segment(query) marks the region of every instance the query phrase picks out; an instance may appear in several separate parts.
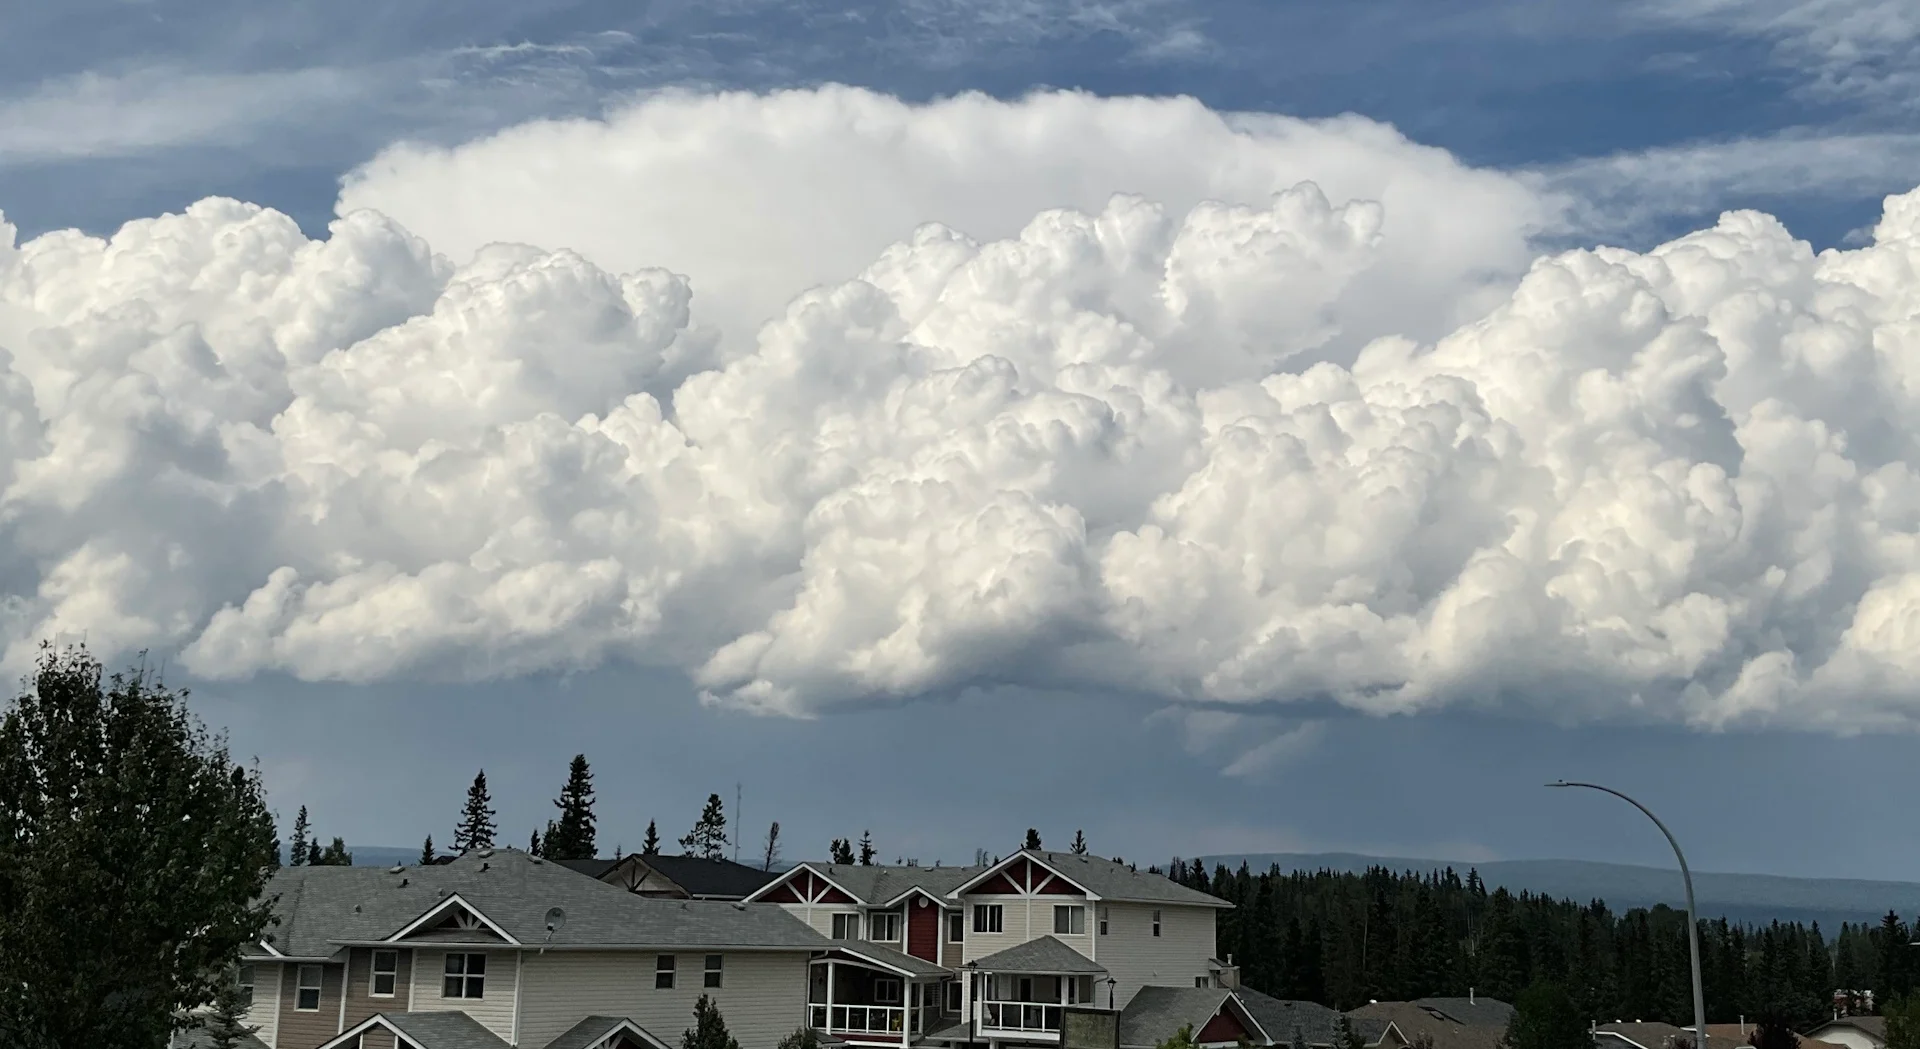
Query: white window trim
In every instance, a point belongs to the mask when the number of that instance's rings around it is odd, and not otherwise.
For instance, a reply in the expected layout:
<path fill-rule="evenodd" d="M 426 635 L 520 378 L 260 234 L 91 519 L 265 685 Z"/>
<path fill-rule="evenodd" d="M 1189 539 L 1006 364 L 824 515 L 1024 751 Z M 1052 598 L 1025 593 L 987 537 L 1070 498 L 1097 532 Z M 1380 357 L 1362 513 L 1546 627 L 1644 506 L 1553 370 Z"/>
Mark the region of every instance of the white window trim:
<path fill-rule="evenodd" d="M 1109 912 L 1107 907 L 1103 905 L 1099 908 L 1098 915 L 1098 934 L 1102 936 L 1108 935 L 1109 923 Z"/>
<path fill-rule="evenodd" d="M 963 912 L 949 912 L 945 918 L 947 943 L 963 943 L 965 939 L 965 932 L 967 924 L 967 915 Z M 959 935 L 955 935 L 956 931 Z"/>
<path fill-rule="evenodd" d="M 861 931 L 861 913 L 857 912 L 835 912 L 830 918 L 830 938 L 838 941 L 851 942 L 859 940 Z M 843 930 L 846 935 L 840 935 Z"/>
<path fill-rule="evenodd" d="M 654 985 L 654 990 L 672 990 L 676 988 L 677 982 L 677 956 L 672 954 L 661 954 L 656 956 L 655 980 Z M 667 976 L 667 982 L 663 987 L 659 981 L 662 975 Z"/>
<path fill-rule="evenodd" d="M 900 942 L 903 924 L 900 913 L 891 911 L 875 911 L 868 914 L 868 940 L 873 942 L 890 943 Z M 881 926 L 891 926 L 891 935 L 881 935 Z"/>
<path fill-rule="evenodd" d="M 703 988 L 722 988 L 724 979 L 724 954 L 711 954 L 705 956 L 703 972 Z"/>
<path fill-rule="evenodd" d="M 896 977 L 878 977 L 873 980 L 874 994 L 874 1000 L 877 1005 L 901 1005 L 903 1000 L 903 981 Z M 883 993 L 883 988 L 891 988 L 890 997 Z"/>
<path fill-rule="evenodd" d="M 295 1012 L 319 1012 L 324 995 L 324 967 L 320 965 L 301 964 L 296 967 Z M 303 993 L 308 990 L 314 991 L 315 1003 L 311 1008 L 300 1005 Z M 315 982 L 310 985 L 304 979 L 310 970 L 315 974 Z"/>
<path fill-rule="evenodd" d="M 1053 931 L 1055 935 L 1084 935 L 1086 930 L 1085 909 L 1084 905 L 1064 904 L 1055 904 L 1054 909 L 1054 926 Z M 1060 927 L 1063 916 L 1066 920 L 1067 928 L 1063 930 Z M 1075 923 L 1080 927 L 1074 928 Z"/>
<path fill-rule="evenodd" d="M 976 933 L 995 934 L 1004 932 L 1004 905 L 975 903 L 974 908 L 973 919 L 973 930 Z M 997 924 L 1000 928 L 992 928 Z M 995 918 L 999 921 L 989 920 Z"/>
<path fill-rule="evenodd" d="M 255 1001 L 257 974 L 254 965 L 243 963 L 237 969 L 235 976 L 235 985 L 243 990 L 247 1009 L 251 1010 Z"/>
<path fill-rule="evenodd" d="M 1162 911 L 1158 909 L 1152 910 L 1152 936 L 1157 938 L 1162 936 Z"/>
<path fill-rule="evenodd" d="M 398 988 L 398 950 L 385 950 L 377 949 L 372 951 L 368 987 L 368 996 L 374 998 L 395 998 Z M 393 989 L 383 994 L 377 990 L 377 980 L 380 975 L 387 975 L 393 977 Z M 383 971 L 378 967 L 382 955 L 389 955 L 392 960 L 392 969 Z"/>

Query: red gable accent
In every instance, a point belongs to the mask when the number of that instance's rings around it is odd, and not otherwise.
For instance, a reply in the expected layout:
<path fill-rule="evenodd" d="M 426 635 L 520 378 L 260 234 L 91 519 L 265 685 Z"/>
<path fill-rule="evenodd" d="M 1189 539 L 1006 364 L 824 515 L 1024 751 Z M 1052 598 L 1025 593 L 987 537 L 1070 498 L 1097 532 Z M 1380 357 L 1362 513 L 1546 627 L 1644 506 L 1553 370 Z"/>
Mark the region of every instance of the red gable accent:
<path fill-rule="evenodd" d="M 969 892 L 988 894 L 1018 894 L 1021 890 L 1002 872 L 975 887 Z"/>
<path fill-rule="evenodd" d="M 1081 890 L 1062 878 L 1055 877 L 1035 891 L 1039 894 L 1048 895 L 1082 895 Z"/>
<path fill-rule="evenodd" d="M 854 904 L 856 901 L 846 894 L 830 886 L 824 886 L 824 894 L 819 897 L 817 902 L 839 904 Z"/>
<path fill-rule="evenodd" d="M 1222 1010 L 1209 1020 L 1194 1039 L 1195 1044 L 1202 1044 L 1226 1042 L 1236 1042 L 1243 1038 L 1252 1039 L 1246 1029 L 1224 1004 Z"/>
<path fill-rule="evenodd" d="M 767 902 L 796 904 L 805 902 L 804 898 L 796 892 L 791 884 L 783 883 L 765 895 L 762 899 Z"/>
<path fill-rule="evenodd" d="M 941 909 L 923 897 L 914 895 L 907 904 L 907 954 L 937 963 Z"/>

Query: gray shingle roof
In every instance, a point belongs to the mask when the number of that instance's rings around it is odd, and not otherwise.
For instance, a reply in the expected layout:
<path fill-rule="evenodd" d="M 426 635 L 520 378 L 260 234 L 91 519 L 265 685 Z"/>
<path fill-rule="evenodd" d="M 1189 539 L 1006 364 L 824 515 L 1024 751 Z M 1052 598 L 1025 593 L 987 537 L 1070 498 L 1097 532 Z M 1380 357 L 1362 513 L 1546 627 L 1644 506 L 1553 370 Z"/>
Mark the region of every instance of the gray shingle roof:
<path fill-rule="evenodd" d="M 382 1018 L 423 1049 L 507 1049 L 509 1044 L 488 1030 L 465 1012 L 409 1012 L 382 1014 Z"/>
<path fill-rule="evenodd" d="M 1221 907 L 1232 907 L 1227 901 L 1181 885 L 1160 874 L 1134 870 L 1126 865 L 1090 855 L 1024 850 L 1026 854 L 1039 860 L 1103 899 L 1116 901 Z"/>
<path fill-rule="evenodd" d="M 954 971 L 943 966 L 870 941 L 834 941 L 834 949 L 856 956 L 863 956 L 917 976 L 929 977 L 949 975 Z"/>
<path fill-rule="evenodd" d="M 1250 988 L 1240 987 L 1235 992 L 1247 1010 L 1277 1044 L 1291 1045 L 1296 1027 L 1307 1046 L 1331 1046 L 1338 1044 L 1338 1026 L 1342 1013 L 1316 1002 L 1277 999 Z M 1352 1016 L 1349 1021 L 1364 1044 L 1378 1044 L 1389 1026 L 1386 1020 Z"/>
<path fill-rule="evenodd" d="M 1412 1004 L 1428 1010 L 1435 1010 L 1463 1025 L 1477 1027 L 1496 1027 L 1504 1030 L 1513 1016 L 1514 1006 L 1506 1002 L 1491 998 L 1477 996 L 1473 998 L 1432 997 L 1416 999 Z"/>
<path fill-rule="evenodd" d="M 972 965 L 984 971 L 1052 974 L 1106 974 L 1108 970 L 1050 934 L 977 959 Z"/>
<path fill-rule="evenodd" d="M 447 864 L 400 869 L 356 867 L 291 867 L 277 871 L 267 891 L 279 897 L 273 909 L 280 923 L 269 931 L 274 948 L 291 957 L 328 957 L 336 952 L 340 943 L 378 941 L 391 936 L 454 893 L 518 941 L 561 949 L 572 946 L 691 946 L 823 949 L 832 943 L 777 905 L 648 898 L 532 858 L 519 850 L 499 849 L 486 856 L 474 852 Z M 544 918 L 551 907 L 560 907 L 567 917 L 549 941 Z M 476 934 L 475 941 L 492 939 L 491 934 Z"/>
<path fill-rule="evenodd" d="M 630 1024 L 658 1045 L 666 1044 L 648 1031 L 626 1017 L 598 1016 L 589 1016 L 547 1044 L 543 1049 L 586 1049 L 597 1044 L 618 1028 Z"/>
<path fill-rule="evenodd" d="M 779 876 L 779 872 L 768 872 L 729 860 L 710 860 L 689 856 L 646 856 L 641 860 L 697 897 L 744 898 Z"/>
<path fill-rule="evenodd" d="M 808 867 L 855 896 L 860 902 L 874 905 L 887 903 L 916 887 L 927 891 L 936 897 L 943 898 L 953 889 L 984 871 L 983 867 L 940 867 L 861 865 L 836 865 L 808 863 Z"/>
<path fill-rule="evenodd" d="M 1505 1026 L 1469 1025 L 1461 1023 L 1449 1014 L 1435 1007 L 1413 1002 L 1374 1002 L 1349 1011 L 1357 1024 L 1363 1020 L 1393 1022 L 1402 1036 L 1411 1041 L 1424 1034 L 1432 1039 L 1434 1049 L 1496 1049 L 1505 1032 Z"/>
<path fill-rule="evenodd" d="M 1196 1035 L 1220 1009 L 1230 994 L 1227 990 L 1215 988 L 1186 988 L 1145 985 L 1136 993 L 1119 1016 L 1119 1044 L 1123 1047 L 1155 1047 L 1172 1038 L 1182 1027 L 1190 1024 Z"/>

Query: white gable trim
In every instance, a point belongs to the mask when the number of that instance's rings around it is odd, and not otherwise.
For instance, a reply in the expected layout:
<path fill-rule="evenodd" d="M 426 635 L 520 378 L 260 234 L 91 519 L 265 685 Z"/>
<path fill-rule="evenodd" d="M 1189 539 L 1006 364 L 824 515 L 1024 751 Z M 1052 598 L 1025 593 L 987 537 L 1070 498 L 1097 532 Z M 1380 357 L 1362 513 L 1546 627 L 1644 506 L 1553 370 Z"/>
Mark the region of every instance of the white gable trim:
<path fill-rule="evenodd" d="M 351 1049 L 358 1044 L 358 1040 L 361 1035 L 377 1027 L 394 1034 L 398 1044 L 408 1049 L 424 1049 L 419 1043 L 407 1036 L 381 1014 L 377 1014 L 328 1041 L 321 1044 L 317 1049 Z"/>
<path fill-rule="evenodd" d="M 1022 850 L 989 867 L 978 875 L 948 893 L 949 899 L 955 899 L 968 892 L 975 886 L 989 879 L 1020 860 L 1027 860 L 1050 874 L 1052 878 L 1042 881 L 1035 889 L 1043 887 L 1055 878 L 1074 887 L 1090 901 L 1098 901 L 1103 898 L 1032 853 Z M 1035 895 L 1034 890 L 1025 890 L 1019 895 Z"/>
<path fill-rule="evenodd" d="M 625 1033 L 630 1034 L 656 1049 L 672 1049 L 667 1044 L 628 1018 L 621 1018 L 614 1026 L 598 1037 L 589 1045 L 589 1049 L 605 1049 L 617 1035 Z"/>
<path fill-rule="evenodd" d="M 743 898 L 741 902 L 759 902 L 759 897 L 787 883 L 797 874 L 803 871 L 811 873 L 850 898 L 855 905 L 866 906 L 871 905 L 858 893 L 853 892 L 818 870 L 811 866 L 810 862 L 804 862 L 790 869 L 787 873 L 763 886 L 751 894 Z M 805 905 L 846 906 L 838 904 L 816 904 L 812 901 L 803 901 Z M 795 894 L 800 895 L 796 888 Z"/>
<path fill-rule="evenodd" d="M 442 916 L 450 909 L 456 906 L 470 913 L 487 928 L 499 936 L 510 946 L 523 946 L 520 942 L 474 906 L 466 901 L 457 893 L 453 893 L 396 933 L 386 938 L 385 943 L 397 942 L 433 920 Z"/>
<path fill-rule="evenodd" d="M 925 897 L 943 909 L 955 909 L 957 904 L 940 896 L 921 886 L 915 885 L 902 892 L 884 903 L 876 906 L 883 908 L 892 908 L 900 905 L 910 896 L 917 893 Z"/>

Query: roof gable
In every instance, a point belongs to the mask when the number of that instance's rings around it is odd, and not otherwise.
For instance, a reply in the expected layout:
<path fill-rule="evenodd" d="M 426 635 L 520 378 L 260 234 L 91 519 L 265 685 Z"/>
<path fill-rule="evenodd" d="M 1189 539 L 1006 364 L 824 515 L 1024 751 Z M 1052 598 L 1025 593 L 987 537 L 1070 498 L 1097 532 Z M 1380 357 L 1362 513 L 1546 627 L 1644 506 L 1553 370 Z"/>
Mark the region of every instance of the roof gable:
<path fill-rule="evenodd" d="M 400 1049 L 507 1049 L 508 1044 L 464 1012 L 445 1012 L 379 1013 L 320 1045 L 317 1049 L 351 1049 L 361 1044 L 361 1036 L 377 1029 L 392 1033 Z"/>
<path fill-rule="evenodd" d="M 825 874 L 815 870 L 811 864 L 802 863 L 746 896 L 747 902 L 802 904 L 853 905 L 861 901 L 852 893 Z"/>
<path fill-rule="evenodd" d="M 444 942 L 482 942 L 491 941 L 519 945 L 518 941 L 499 925 L 455 892 L 387 938 L 388 942 L 407 940 L 434 940 Z"/>
<path fill-rule="evenodd" d="M 954 889 L 949 895 L 955 897 L 966 894 L 1052 895 L 1070 894 L 1098 899 L 1099 895 L 1044 861 L 1039 854 L 1023 850 L 986 869 Z"/>
<path fill-rule="evenodd" d="M 588 1016 L 546 1045 L 543 1049 L 618 1049 L 627 1044 L 640 1045 L 655 1049 L 671 1049 L 668 1045 L 628 1017 Z"/>

